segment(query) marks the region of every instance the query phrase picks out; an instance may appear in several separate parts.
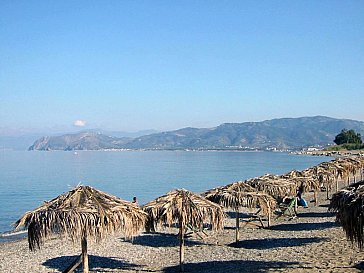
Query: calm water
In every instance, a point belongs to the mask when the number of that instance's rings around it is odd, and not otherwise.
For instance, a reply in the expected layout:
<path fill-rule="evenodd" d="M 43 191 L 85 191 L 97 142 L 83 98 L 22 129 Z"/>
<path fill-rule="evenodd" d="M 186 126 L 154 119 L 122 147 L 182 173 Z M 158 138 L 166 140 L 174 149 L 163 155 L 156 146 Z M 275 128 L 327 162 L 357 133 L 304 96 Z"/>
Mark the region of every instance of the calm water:
<path fill-rule="evenodd" d="M 282 174 L 294 169 L 300 170 L 332 159 L 327 157 L 300 156 L 281 153 L 255 152 L 195 152 L 173 151 L 159 151 L 141 152 L 137 151 L 123 152 L 101 152 L 81 151 L 76 154 L 72 152 L 40 152 L 0 151 L 0 233 L 11 230 L 11 224 L 21 216 L 25 211 L 33 209 L 41 204 L 45 200 L 49 200 L 69 190 L 79 183 L 92 186 L 126 200 L 131 200 L 133 196 L 137 196 L 141 205 L 175 188 L 184 188 L 196 192 L 201 192 L 214 187 L 227 184 L 236 181 L 262 175 L 266 173 Z"/>

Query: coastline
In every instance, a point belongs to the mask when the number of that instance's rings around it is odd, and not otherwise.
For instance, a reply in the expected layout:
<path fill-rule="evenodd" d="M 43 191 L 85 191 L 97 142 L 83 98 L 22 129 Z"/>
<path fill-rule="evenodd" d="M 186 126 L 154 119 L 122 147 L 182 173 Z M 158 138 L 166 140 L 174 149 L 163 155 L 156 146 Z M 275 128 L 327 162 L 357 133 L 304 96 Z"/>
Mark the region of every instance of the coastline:
<path fill-rule="evenodd" d="M 330 151 L 319 150 L 315 151 L 300 151 L 290 152 L 290 154 L 301 155 L 323 156 L 336 157 L 341 157 L 360 156 L 364 156 L 364 151 L 360 150 L 356 151 L 354 150 L 334 151 Z"/>

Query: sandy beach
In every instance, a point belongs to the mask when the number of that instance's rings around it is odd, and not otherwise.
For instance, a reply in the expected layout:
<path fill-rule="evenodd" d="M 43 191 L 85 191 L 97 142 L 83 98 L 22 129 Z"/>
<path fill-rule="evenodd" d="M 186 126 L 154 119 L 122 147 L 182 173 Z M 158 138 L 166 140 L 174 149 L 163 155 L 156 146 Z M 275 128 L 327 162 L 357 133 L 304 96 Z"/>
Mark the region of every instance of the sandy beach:
<path fill-rule="evenodd" d="M 273 222 L 271 229 L 264 229 L 247 226 L 241 230 L 240 241 L 238 245 L 234 244 L 234 234 L 235 218 L 227 217 L 224 230 L 216 233 L 208 232 L 203 241 L 194 235 L 187 240 L 187 244 L 185 257 L 186 263 L 185 272 L 362 272 L 364 268 L 362 261 L 362 255 L 357 248 L 348 242 L 342 229 L 334 222 L 335 216 L 327 212 L 328 201 L 323 200 L 326 193 L 322 193 L 320 205 L 315 207 L 312 202 L 308 208 L 298 208 L 298 218 L 289 220 L 285 218 L 281 218 Z M 126 241 L 120 236 L 111 236 L 99 243 L 89 243 L 90 265 L 91 272 L 179 272 L 179 247 L 176 228 L 169 228 L 153 234 L 144 233 L 130 241 Z M 80 253 L 80 245 L 74 245 L 66 239 L 55 238 L 46 242 L 42 249 L 35 252 L 29 252 L 27 240 L 0 244 L 0 272 L 62 272 Z M 310 200 L 311 194 L 305 197 Z"/>

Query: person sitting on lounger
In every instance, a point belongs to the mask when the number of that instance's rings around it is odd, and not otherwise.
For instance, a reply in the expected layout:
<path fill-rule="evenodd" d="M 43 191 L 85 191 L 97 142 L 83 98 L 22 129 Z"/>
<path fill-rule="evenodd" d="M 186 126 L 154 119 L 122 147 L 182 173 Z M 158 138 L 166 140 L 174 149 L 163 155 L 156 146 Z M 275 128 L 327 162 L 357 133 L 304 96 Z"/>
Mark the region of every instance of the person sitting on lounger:
<path fill-rule="evenodd" d="M 291 202 L 293 198 L 291 198 L 286 194 L 282 200 L 282 203 L 286 205 L 289 205 Z"/>

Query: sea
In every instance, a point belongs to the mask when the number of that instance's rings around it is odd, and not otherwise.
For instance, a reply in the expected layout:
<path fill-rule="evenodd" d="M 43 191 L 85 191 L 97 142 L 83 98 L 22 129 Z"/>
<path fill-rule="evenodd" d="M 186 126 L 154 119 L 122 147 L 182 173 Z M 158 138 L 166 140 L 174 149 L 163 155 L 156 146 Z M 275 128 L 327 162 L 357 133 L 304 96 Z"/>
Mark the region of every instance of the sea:
<path fill-rule="evenodd" d="M 53 151 L 49 152 L 41 151 L 23 151 L 1 150 L 0 155 L 0 242 L 14 239 L 12 224 L 27 211 L 32 210 L 44 202 L 70 190 L 78 185 L 88 185 L 123 199 L 130 201 L 136 196 L 140 205 L 144 204 L 176 188 L 183 188 L 198 193 L 233 182 L 267 174 L 284 174 L 294 169 L 302 170 L 333 158 L 327 157 L 300 155 L 295 155 L 279 152 L 204 151 L 68 151 Z"/>

